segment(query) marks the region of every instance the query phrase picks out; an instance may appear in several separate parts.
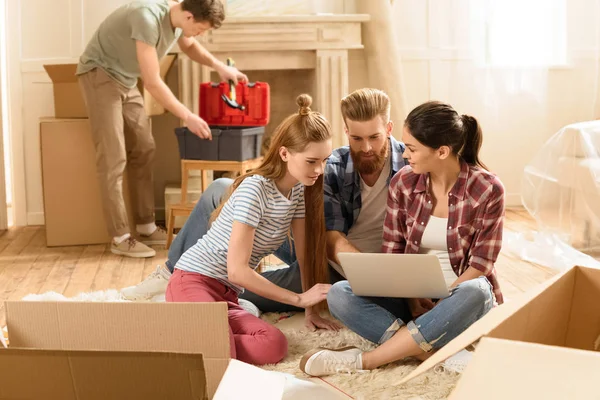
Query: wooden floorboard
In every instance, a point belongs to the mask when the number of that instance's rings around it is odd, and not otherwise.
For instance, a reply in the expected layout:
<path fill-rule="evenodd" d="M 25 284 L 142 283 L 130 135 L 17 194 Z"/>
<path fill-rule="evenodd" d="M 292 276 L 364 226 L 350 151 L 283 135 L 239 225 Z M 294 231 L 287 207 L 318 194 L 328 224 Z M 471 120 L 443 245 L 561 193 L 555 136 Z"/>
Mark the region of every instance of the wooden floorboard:
<path fill-rule="evenodd" d="M 7 300 L 19 300 L 29 294 L 35 294 L 53 291 L 72 297 L 80 293 L 97 290 L 116 289 L 136 284 L 153 271 L 167 259 L 167 251 L 164 246 L 153 246 L 157 253 L 154 258 L 142 259 L 132 259 L 111 254 L 109 245 L 74 246 L 68 247 L 45 247 L 45 227 L 23 227 L 10 229 L 0 233 L 0 326 L 4 326 L 5 320 L 3 303 Z M 555 275 L 558 271 L 521 260 L 502 252 L 496 265 L 502 289 L 507 299 L 514 297 Z M 535 221 L 522 209 L 509 209 L 506 213 L 505 229 L 517 232 L 536 230 Z"/>

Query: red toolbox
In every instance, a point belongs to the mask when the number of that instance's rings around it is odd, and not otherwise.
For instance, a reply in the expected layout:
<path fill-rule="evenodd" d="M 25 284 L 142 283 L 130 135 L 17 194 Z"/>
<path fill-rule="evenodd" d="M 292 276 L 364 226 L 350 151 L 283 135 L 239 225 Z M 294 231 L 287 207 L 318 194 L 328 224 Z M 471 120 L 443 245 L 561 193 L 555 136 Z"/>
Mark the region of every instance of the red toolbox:
<path fill-rule="evenodd" d="M 262 82 L 241 82 L 236 85 L 236 101 L 245 109 L 234 108 L 228 105 L 222 97 L 223 95 L 229 97 L 229 85 L 226 81 L 219 83 L 202 83 L 200 89 L 200 108 L 199 113 L 200 117 L 206 121 L 209 126 L 265 126 L 268 124 L 270 115 L 270 89 L 268 83 Z"/>

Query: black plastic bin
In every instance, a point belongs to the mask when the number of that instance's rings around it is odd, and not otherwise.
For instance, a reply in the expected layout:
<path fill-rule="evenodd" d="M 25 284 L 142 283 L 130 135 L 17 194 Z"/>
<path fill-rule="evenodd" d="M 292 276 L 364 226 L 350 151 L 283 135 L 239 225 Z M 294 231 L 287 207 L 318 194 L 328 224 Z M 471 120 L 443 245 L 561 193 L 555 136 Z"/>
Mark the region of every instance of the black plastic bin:
<path fill-rule="evenodd" d="M 175 128 L 175 132 L 178 140 L 180 156 L 183 159 L 217 161 L 215 160 L 232 161 L 243 161 L 255 158 L 260 157 L 261 148 L 264 131 L 264 127 L 211 127 L 212 141 L 200 138 L 194 134 L 186 127 Z"/>
<path fill-rule="evenodd" d="M 219 146 L 219 160 L 236 161 L 242 161 L 259 157 L 261 151 L 262 139 L 265 131 L 264 127 L 232 127 L 221 130 Z"/>
<path fill-rule="evenodd" d="M 180 127 L 175 129 L 175 133 L 178 139 L 179 151 L 181 159 L 200 160 L 205 160 L 214 161 L 218 160 L 220 129 L 211 129 L 212 137 L 213 137 L 212 141 L 200 138 L 193 133 L 186 127 Z"/>

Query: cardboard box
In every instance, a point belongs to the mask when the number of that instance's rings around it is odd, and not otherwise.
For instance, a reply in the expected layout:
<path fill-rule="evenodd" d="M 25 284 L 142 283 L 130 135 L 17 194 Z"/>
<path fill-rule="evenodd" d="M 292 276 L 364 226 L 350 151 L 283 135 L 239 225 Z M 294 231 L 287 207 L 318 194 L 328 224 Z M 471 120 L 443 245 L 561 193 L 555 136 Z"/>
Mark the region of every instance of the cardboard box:
<path fill-rule="evenodd" d="M 43 65 L 53 84 L 54 105 L 56 118 L 88 118 L 87 110 L 80 89 L 76 74 L 77 64 L 57 64 L 53 65 Z"/>
<path fill-rule="evenodd" d="M 88 119 L 72 119 L 68 120 L 50 119 L 41 119 L 40 124 L 40 134 L 45 221 L 47 246 L 61 246 L 109 243 L 111 238 L 108 233 L 104 217 L 98 180 L 96 175 L 95 152 Z M 126 206 L 130 221 L 131 232 L 135 232 L 135 225 L 125 172 L 123 188 Z"/>
<path fill-rule="evenodd" d="M 50 65 L 43 65 L 53 84 L 55 115 L 56 118 L 87 118 L 88 116 L 84 100 L 79 87 L 78 78 L 75 74 L 77 69 L 77 64 L 48 64 Z M 164 114 L 165 110 L 147 91 L 143 89 L 143 84 L 140 79 L 138 87 L 144 99 L 145 110 L 149 116 Z M 160 60 L 160 76 L 164 80 L 175 59 L 176 55 L 167 55 Z"/>
<path fill-rule="evenodd" d="M 494 309 L 441 349 L 398 383 L 406 383 L 481 338 L 501 339 L 503 341 L 488 341 L 482 340 L 451 398 L 470 399 L 530 399 L 600 398 L 600 353 L 596 350 L 600 331 L 600 269 L 576 266 L 553 278 L 539 287 Z M 576 375 L 581 384 L 576 391 L 568 377 Z M 581 397 L 573 396 L 576 392 L 586 394 Z M 536 394 L 528 397 L 527 392 Z M 555 375 L 563 378 L 552 379 Z"/>
<path fill-rule="evenodd" d="M 199 362 L 203 361 L 208 397 L 212 398 L 230 360 L 229 329 L 226 303 L 92 303 L 66 302 L 5 302 L 6 315 L 9 337 L 9 352 L 16 348 L 37 350 L 41 357 L 60 359 L 66 362 L 65 356 L 91 358 L 90 354 L 77 352 L 99 351 L 105 353 L 96 360 L 90 359 L 88 368 L 95 368 L 98 375 L 106 373 L 113 377 L 114 385 L 125 385 L 133 379 L 139 386 L 149 385 L 156 388 L 162 385 L 171 385 L 170 381 L 174 380 L 188 389 L 191 381 L 195 386 L 201 378 Z M 128 352 L 122 355 L 127 370 L 118 374 L 110 372 L 111 368 L 117 368 L 118 362 L 108 360 L 116 355 L 111 352 Z M 26 375 L 29 382 L 44 383 L 47 375 L 54 376 L 59 373 L 49 366 L 43 375 Z M 202 398 L 193 393 L 194 397 L 163 396 L 159 398 Z M 139 395 L 130 396 L 126 399 L 158 398 Z M 143 357 L 153 362 L 152 367 L 144 367 Z M 188 356 L 159 355 L 163 352 L 184 354 Z M 171 369 L 179 356 L 181 363 L 176 369 Z M 58 350 L 63 352 L 45 353 L 40 350 Z M 28 398 L 69 398 L 36 396 Z M 27 398 L 14 395 L 8 398 Z M 201 359 L 191 355 L 202 355 Z M 174 378 L 173 374 L 184 374 Z M 188 375 L 186 369 L 194 373 Z M 119 398 L 107 396 L 99 398 Z M 144 373 L 147 381 L 141 378 Z M 145 353 L 154 353 L 153 357 Z M 62 370 L 68 371 L 65 365 Z M 0 365 L 4 364 L 0 357 Z M 0 385 L 0 393 L 4 385 Z"/>
<path fill-rule="evenodd" d="M 138 399 L 152 400 L 167 399 L 207 399 L 206 382 L 202 354 L 151 353 L 102 351 L 62 351 L 13 349 L 0 349 L 0 399 L 52 399 L 71 400 Z"/>

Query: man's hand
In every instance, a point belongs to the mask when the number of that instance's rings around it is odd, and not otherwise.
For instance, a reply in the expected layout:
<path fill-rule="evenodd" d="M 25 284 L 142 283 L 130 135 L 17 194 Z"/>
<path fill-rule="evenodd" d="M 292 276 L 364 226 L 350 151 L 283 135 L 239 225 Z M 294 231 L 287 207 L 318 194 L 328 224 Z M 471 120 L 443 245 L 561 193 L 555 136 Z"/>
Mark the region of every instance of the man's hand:
<path fill-rule="evenodd" d="M 236 68 L 232 66 L 228 66 L 220 62 L 215 68 L 215 70 L 219 75 L 223 81 L 227 81 L 232 80 L 236 86 L 239 81 L 248 81 L 247 76 L 241 72 Z"/>
<path fill-rule="evenodd" d="M 193 113 L 189 113 L 189 114 L 185 120 L 185 123 L 189 130 L 200 138 L 205 139 L 212 140 L 212 136 L 211 131 L 207 123 L 201 118 L 197 115 Z"/>
<path fill-rule="evenodd" d="M 329 330 L 338 331 L 341 329 L 341 325 L 333 321 L 326 319 L 322 318 L 319 314 L 315 313 L 309 313 L 307 312 L 305 316 L 305 320 L 304 324 L 310 331 L 314 331 L 318 329 L 322 329 Z"/>
<path fill-rule="evenodd" d="M 431 299 L 423 298 L 419 299 L 408 299 L 409 307 L 413 318 L 416 318 L 420 316 L 434 308 L 435 304 L 433 303 Z"/>

